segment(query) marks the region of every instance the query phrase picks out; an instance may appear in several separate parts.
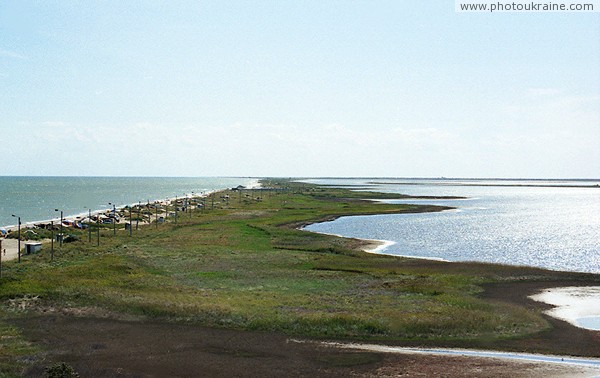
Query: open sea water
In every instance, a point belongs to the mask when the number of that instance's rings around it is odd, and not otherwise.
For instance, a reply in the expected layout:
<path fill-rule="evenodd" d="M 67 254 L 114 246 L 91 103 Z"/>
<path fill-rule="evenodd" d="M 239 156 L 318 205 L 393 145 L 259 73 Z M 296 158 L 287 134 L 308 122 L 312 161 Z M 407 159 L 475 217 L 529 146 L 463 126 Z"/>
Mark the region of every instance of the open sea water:
<path fill-rule="evenodd" d="M 395 179 L 320 179 L 307 182 L 342 186 L 357 185 L 354 189 L 428 196 L 460 196 L 468 198 L 457 200 L 418 200 L 412 199 L 386 201 L 393 203 L 424 203 L 451 206 L 458 209 L 436 213 L 381 215 L 343 217 L 333 221 L 310 225 L 305 230 L 366 239 L 388 240 L 395 242 L 379 252 L 386 254 L 458 261 L 475 261 L 539 267 L 556 270 L 600 273 L 600 180 L 529 180 L 451 180 Z"/>
<path fill-rule="evenodd" d="M 113 208 L 109 202 L 119 207 L 137 203 L 185 196 L 193 193 L 199 194 L 240 185 L 248 186 L 255 185 L 258 180 L 251 178 L 228 178 L 210 177 L 206 178 L 148 177 L 18 177 L 0 176 L 0 226 L 17 225 L 17 219 L 11 215 L 20 216 L 22 225 L 30 224 L 44 220 L 55 219 L 61 215 L 55 209 L 62 210 L 65 217 L 89 212 L 88 208 L 94 211 Z"/>

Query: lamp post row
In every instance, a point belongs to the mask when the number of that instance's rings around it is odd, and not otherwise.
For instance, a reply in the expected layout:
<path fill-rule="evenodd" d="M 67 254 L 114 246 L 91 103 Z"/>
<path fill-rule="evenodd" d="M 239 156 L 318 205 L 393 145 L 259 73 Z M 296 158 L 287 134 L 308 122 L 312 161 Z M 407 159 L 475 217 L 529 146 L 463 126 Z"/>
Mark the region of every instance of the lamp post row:
<path fill-rule="evenodd" d="M 21 217 L 14 214 L 11 216 L 17 218 L 18 236 L 18 261 L 20 264 L 21 258 Z M 62 247 L 64 235 L 63 233 L 64 221 L 64 215 L 63 210 L 54 209 L 55 212 L 60 212 L 60 232 L 58 240 L 59 242 L 59 247 Z M 116 204 L 109 202 L 108 204 L 113 206 L 112 213 L 113 235 L 116 235 Z M 54 254 L 54 220 L 51 220 L 51 260 L 53 260 Z M 91 226 L 92 222 L 91 215 L 91 208 L 88 208 L 88 242 L 91 242 L 92 234 Z M 97 217 L 96 221 L 97 229 L 97 244 L 99 247 L 100 241 L 100 217 Z M 130 236 L 132 236 L 133 221 L 132 220 L 132 210 L 129 206 L 129 226 Z M 138 201 L 138 213 L 136 221 L 136 230 L 138 230 L 141 205 L 141 201 Z M 177 195 L 175 198 L 175 221 L 177 224 L 177 215 L 178 211 L 177 204 Z M 186 205 L 189 207 L 190 219 L 192 214 L 191 209 L 191 201 L 186 200 Z M 156 214 L 156 227 L 158 227 L 158 205 L 155 204 Z M 165 205 L 166 210 L 168 215 L 168 205 Z M 214 200 L 211 195 L 211 200 Z M 192 198 L 194 194 L 192 191 Z"/>
<path fill-rule="evenodd" d="M 16 217 L 18 220 L 18 252 L 18 261 L 20 264 L 21 258 L 21 253 L 20 255 L 21 245 L 21 236 L 20 232 L 21 220 L 20 216 L 15 216 L 17 215 L 12 214 L 12 217 Z"/>

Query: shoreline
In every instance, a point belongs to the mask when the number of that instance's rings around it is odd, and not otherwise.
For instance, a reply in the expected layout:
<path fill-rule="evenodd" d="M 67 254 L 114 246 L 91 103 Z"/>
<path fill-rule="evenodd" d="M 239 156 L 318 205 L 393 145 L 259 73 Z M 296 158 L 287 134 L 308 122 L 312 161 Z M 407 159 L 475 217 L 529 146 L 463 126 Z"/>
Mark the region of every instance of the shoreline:
<path fill-rule="evenodd" d="M 7 231 L 7 235 L 0 235 L 0 242 L 1 246 L 0 253 L 0 261 L 5 262 L 18 259 L 18 240 L 15 238 L 7 238 L 8 233 L 18 232 L 18 225 L 9 225 L 7 226 L 0 226 L 0 229 Z M 90 216 L 99 216 L 111 213 L 114 209 L 100 209 L 95 210 L 90 213 L 83 213 L 67 215 L 62 216 L 63 221 L 83 221 L 88 222 L 87 218 Z M 55 227 L 60 225 L 60 217 L 43 220 L 21 223 L 21 232 L 38 228 L 39 225 L 47 226 L 54 222 Z M 228 187 L 205 191 L 201 194 L 196 194 L 178 198 L 178 200 L 185 199 L 204 199 L 214 194 L 228 190 Z M 172 206 L 175 199 L 158 199 L 153 201 L 149 201 L 150 205 Z M 244 188 L 248 190 L 253 190 L 261 188 L 260 180 L 256 180 Z M 128 204 L 115 207 L 115 211 L 119 212 L 129 207 L 134 208 L 140 205 L 139 201 L 138 203 Z M 128 217 L 123 217 L 114 223 L 120 225 L 128 222 Z M 21 240 L 21 253 L 23 256 L 24 250 L 24 245 L 29 240 Z M 158 213 L 160 217 L 166 218 L 169 215 L 164 210 Z M 62 225 L 66 231 L 74 226 Z M 44 240 L 38 241 L 44 243 L 51 241 L 49 238 Z M 141 204 L 142 208 L 147 206 L 148 202 Z M 144 220 L 141 225 L 147 224 Z"/>
<path fill-rule="evenodd" d="M 547 315 L 565 321 L 578 328 L 593 331 L 600 331 L 600 286 L 567 287 L 561 286 L 556 286 L 538 292 L 527 297 L 533 300 L 552 306 L 554 308 L 543 312 Z M 445 262 L 454 264 L 469 263 L 469 261 L 452 261 L 440 258 L 404 255 L 383 252 L 387 248 L 398 243 L 390 240 L 360 238 L 331 233 L 313 231 L 305 229 L 307 225 L 332 221 L 342 216 L 333 216 L 333 219 L 329 219 L 306 224 L 297 229 L 304 231 L 350 239 L 360 240 L 365 245 L 359 248 L 366 253 L 413 259 L 430 261 Z M 593 298 L 587 300 L 581 299 L 590 288 L 598 290 Z M 574 307 L 571 302 L 575 299 L 579 306 Z M 559 270 L 554 270 L 546 268 L 539 268 L 551 271 L 564 272 Z M 517 267 L 531 268 L 531 266 L 513 265 Z M 486 262 L 480 262 L 483 264 L 493 264 Z M 564 291 L 571 291 L 565 295 Z M 584 319 L 584 325 L 580 322 Z M 575 272 L 578 273 L 587 273 L 585 272 Z"/>
<path fill-rule="evenodd" d="M 186 198 L 199 198 L 207 196 L 217 192 L 229 189 L 229 185 L 218 188 L 199 192 L 188 192 L 186 189 L 183 196 L 177 198 L 179 199 Z M 28 221 L 22 221 L 21 226 L 22 229 L 33 228 L 38 224 L 50 224 L 53 220 L 55 223 L 60 220 L 60 216 L 52 218 L 43 218 L 43 216 L 36 219 Z M 230 177 L 223 177 L 227 179 L 245 179 L 252 180 L 244 186 L 247 189 L 255 189 L 261 187 L 260 178 Z M 75 220 L 78 218 L 88 218 L 88 213 L 87 209 L 83 212 L 77 212 L 78 210 L 68 213 L 63 216 L 63 220 Z M 163 204 L 168 200 L 169 204 L 174 200 L 175 196 L 169 196 L 141 202 L 142 206 L 148 203 L 153 204 L 158 203 Z M 124 202 L 116 207 L 116 211 L 129 207 L 139 206 L 140 201 L 131 202 L 123 201 Z M 102 208 L 92 209 L 92 215 L 100 214 L 112 211 L 110 207 Z M 0 226 L 0 229 L 7 230 L 17 230 L 18 224 L 5 224 Z M 28 178 L 34 176 L 13 176 L 16 177 Z M 97 176 L 100 178 L 111 178 L 111 176 Z M 136 179 L 137 177 L 123 177 L 127 179 Z M 79 177 L 77 176 L 64 176 L 67 177 Z M 58 206 L 50 207 L 51 208 L 58 208 Z M 96 178 L 96 176 L 91 176 L 91 178 Z M 47 176 L 51 178 L 56 176 Z M 14 177 L 12 176 L 3 176 L 6 177 Z M 16 221 L 16 218 L 11 218 Z M 238 185 L 234 183 L 231 185 Z M 145 177 L 138 177 L 141 178 L 147 178 Z M 83 208 L 88 205 L 84 205 Z"/>
<path fill-rule="evenodd" d="M 378 239 L 370 239 L 354 237 L 349 237 L 338 234 L 321 232 L 317 232 L 309 230 L 304 229 L 305 226 L 296 229 L 303 231 L 316 233 L 320 234 L 334 236 L 347 239 L 352 239 L 363 242 L 365 245 L 361 249 L 362 251 L 367 253 L 391 256 L 398 257 L 418 259 L 434 261 L 449 262 L 453 261 L 442 259 L 442 258 L 402 255 L 387 253 L 384 252 L 385 249 L 392 245 L 398 244 L 397 242 L 388 240 Z M 319 223 L 321 222 L 316 222 L 311 224 Z"/>
<path fill-rule="evenodd" d="M 21 224 L 21 229 L 27 229 L 36 228 L 36 225 L 48 225 L 52 222 L 60 222 L 60 215 L 59 217 L 23 222 Z M 213 194 L 229 189 L 228 187 L 227 187 L 204 191 L 202 194 L 196 193 L 192 196 L 191 194 L 177 198 L 180 199 L 186 199 L 205 198 Z M 151 200 L 141 203 L 142 208 L 148 204 L 171 205 L 175 200 L 175 198 L 162 199 Z M 87 218 L 89 214 L 88 212 L 82 212 L 73 214 L 63 215 L 62 219 L 74 221 Z M 115 211 L 121 211 L 126 208 L 140 206 L 140 201 L 121 205 L 115 207 Z M 254 179 L 254 181 L 247 185 L 245 188 L 249 190 L 261 188 L 260 179 Z M 90 211 L 92 216 L 109 212 L 112 212 L 112 208 L 106 208 L 104 209 L 98 209 Z M 19 228 L 17 224 L 12 225 L 0 225 L 0 229 L 8 231 L 15 231 Z"/>
<path fill-rule="evenodd" d="M 72 351 L 67 360 L 77 370 L 94 368 L 106 374 L 126 365 L 132 374 L 184 375 L 214 367 L 213 375 L 295 375 L 299 371 L 314 376 L 383 375 L 387 376 L 416 375 L 489 374 L 520 376 L 549 376 L 545 370 L 533 375 L 528 365 L 510 364 L 499 360 L 443 354 L 436 359 L 426 355 L 417 356 L 299 345 L 289 342 L 290 337 L 317 338 L 321 340 L 406 346 L 413 349 L 428 348 L 475 350 L 534 351 L 540 355 L 600 357 L 597 332 L 581 330 L 541 313 L 547 306 L 528 299 L 532 288 L 540 290 L 542 285 L 564 285 L 566 280 L 599 285 L 600 275 L 561 274 L 535 269 L 505 267 L 489 264 L 451 263 L 377 257 L 360 252 L 360 248 L 376 249 L 391 245 L 382 240 L 318 237 L 293 230 L 302 219 L 312 219 L 332 213 L 396 211 L 389 207 L 350 201 L 351 210 L 341 201 L 324 204 L 293 193 L 268 201 L 247 201 L 207 216 L 176 228 L 169 222 L 162 232 L 140 233 L 144 237 L 129 239 L 121 232 L 103 250 L 93 248 L 77 256 L 78 245 L 68 248 L 71 263 L 47 265 L 42 258 L 25 270 L 12 263 L 7 277 L 16 283 L 4 286 L 4 296 L 16 306 L 32 305 L 30 313 L 14 312 L 8 322 L 22 331 L 23 340 L 42 345 L 44 354 L 36 354 L 37 360 L 14 354 L 28 368 L 42 369 L 47 361 L 66 360 L 63 350 Z M 364 321 L 381 319 L 382 314 L 399 323 L 400 331 L 392 327 L 373 332 L 373 327 L 360 328 Z M 299 320 L 321 314 L 327 317 L 311 328 L 296 329 Z M 215 304 L 225 303 L 235 310 L 232 316 L 215 310 Z M 347 326 L 328 317 L 349 313 Z M 265 328 L 250 327 L 246 320 L 259 318 Z M 50 301 L 35 298 L 42 286 Z M 204 318 L 189 318 L 206 312 L 220 323 Z M 148 315 L 133 322 L 123 314 Z M 411 330 L 422 319 L 428 320 L 417 333 Z M 82 375 L 101 376 L 90 370 L 81 370 Z M 304 363 L 292 365 L 290 355 Z M 488 303 L 480 308 L 470 303 Z M 406 366 L 414 360 L 413 371 Z M 534 312 L 523 320 L 524 312 Z M 497 304 L 515 301 L 516 305 Z M 285 310 L 290 318 L 280 317 Z M 438 305 L 432 308 L 425 300 Z M 413 321 L 411 314 L 421 317 Z"/>
<path fill-rule="evenodd" d="M 407 258 L 435 261 L 447 262 L 452 263 L 453 261 L 448 260 L 440 258 L 432 257 L 418 256 L 404 255 L 389 253 L 384 252 L 387 247 L 397 244 L 397 242 L 388 240 L 368 239 L 358 238 L 356 239 L 361 240 L 367 243 L 366 248 L 362 251 L 369 253 L 383 255 L 398 257 Z M 329 234 L 337 236 L 345 237 L 341 235 Z"/>
<path fill-rule="evenodd" d="M 544 313 L 555 318 L 566 321 L 576 327 L 593 331 L 600 331 L 600 286 L 567 287 L 557 286 L 557 287 L 546 289 L 536 294 L 528 296 L 533 300 L 553 306 L 554 308 L 544 311 Z M 357 238 L 368 244 L 362 250 L 368 253 L 399 257 L 454 263 L 462 263 L 438 258 L 392 254 L 383 252 L 387 247 L 398 243 L 397 242 L 388 240 L 368 239 Z M 327 234 L 330 235 L 345 237 L 337 234 Z M 598 363 L 600 366 L 600 359 Z"/>
<path fill-rule="evenodd" d="M 534 268 L 558 272 L 563 272 L 589 274 L 600 274 L 600 273 L 583 271 L 554 269 L 549 267 L 530 265 L 517 265 L 499 262 L 495 262 L 474 260 L 450 260 L 438 257 L 406 255 L 402 254 L 388 253 L 384 252 L 385 249 L 393 245 L 397 244 L 397 242 L 383 239 L 373 239 L 350 236 L 345 236 L 340 234 L 309 230 L 305 227 L 315 224 L 331 222 L 343 217 L 383 215 L 397 215 L 414 213 L 416 212 L 408 212 L 404 213 L 398 213 L 392 214 L 386 213 L 349 215 L 347 214 L 330 216 L 325 219 L 312 222 L 303 222 L 297 229 L 308 232 L 345 238 L 359 240 L 365 242 L 364 252 L 398 257 L 455 263 L 476 263 L 496 265 L 504 265 L 513 267 Z M 449 208 L 438 211 L 457 212 L 463 211 L 458 208 Z M 424 211 L 420 213 L 429 213 L 433 211 Z"/>
<path fill-rule="evenodd" d="M 451 355 L 461 356 L 501 359 L 542 362 L 559 364 L 583 366 L 596 368 L 598 373 L 600 373 L 600 358 L 580 357 L 546 354 L 507 352 L 488 350 L 480 350 L 456 348 L 428 348 L 406 347 L 392 346 L 376 344 L 351 343 L 324 342 L 322 344 L 345 349 L 354 349 L 389 353 L 412 354 L 427 354 L 445 356 L 453 356 Z M 302 341 L 290 340 L 297 342 Z"/>
<path fill-rule="evenodd" d="M 565 321 L 577 327 L 596 331 L 600 331 L 600 286 L 591 286 L 581 287 L 567 286 L 547 289 L 528 297 L 534 300 L 554 307 L 544 312 L 548 315 Z"/>
<path fill-rule="evenodd" d="M 410 255 L 399 253 L 386 253 L 385 249 L 397 243 L 385 238 L 386 246 L 378 248 L 368 246 L 366 252 L 377 253 L 394 256 L 452 262 L 475 262 L 515 266 L 516 267 L 528 267 L 544 269 L 554 271 L 561 271 L 577 273 L 583 273 L 600 274 L 594 264 L 585 260 L 586 265 L 580 264 L 552 264 L 552 262 L 560 262 L 562 259 L 522 259 L 517 265 L 508 259 L 482 259 L 476 254 L 467 257 L 453 250 L 449 260 L 443 257 Z M 312 232 L 356 239 L 362 239 L 370 243 L 371 239 L 368 234 L 375 234 L 376 232 L 366 232 L 367 237 L 357 236 L 352 235 L 357 229 L 361 230 L 359 225 L 362 220 L 350 221 L 339 226 L 335 224 L 331 227 L 324 227 L 329 233 L 305 228 L 314 224 L 321 224 L 335 221 L 341 218 L 349 218 L 357 216 L 382 216 L 389 217 L 409 214 L 413 213 L 422 214 L 447 212 L 452 213 L 459 213 L 473 209 L 482 210 L 489 210 L 490 206 L 482 206 L 467 208 L 454 207 L 443 205 L 433 205 L 441 208 L 437 210 L 414 211 L 393 213 L 389 212 L 362 214 L 343 214 L 333 215 L 326 218 L 301 224 L 301 229 Z M 365 200 L 385 204 L 401 204 L 421 206 L 426 206 L 426 203 L 413 202 L 409 199 L 370 199 Z M 495 250 L 490 250 L 490 256 L 499 257 L 505 256 L 500 252 L 506 252 L 496 246 Z M 475 199 L 478 197 L 471 197 L 458 200 L 462 201 Z M 346 236 L 335 232 L 335 231 L 346 232 Z M 430 251 L 433 247 L 428 250 L 422 249 L 424 254 Z M 444 255 L 443 251 L 439 251 L 438 255 Z M 391 237 L 395 235 L 381 235 Z M 344 226 L 350 224 L 348 228 Z"/>

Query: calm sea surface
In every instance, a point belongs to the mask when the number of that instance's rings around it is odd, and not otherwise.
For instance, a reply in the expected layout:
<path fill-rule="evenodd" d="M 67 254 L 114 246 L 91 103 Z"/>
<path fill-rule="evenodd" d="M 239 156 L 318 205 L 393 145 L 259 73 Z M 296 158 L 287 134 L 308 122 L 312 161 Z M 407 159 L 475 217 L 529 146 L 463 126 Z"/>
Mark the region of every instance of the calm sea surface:
<path fill-rule="evenodd" d="M 171 178 L 131 177 L 0 177 L 0 226 L 16 225 L 18 220 L 10 215 L 14 214 L 21 217 L 22 224 L 51 219 L 60 216 L 54 209 L 62 210 L 65 216 L 87 213 L 87 209 L 98 210 L 111 208 L 108 203 L 114 203 L 117 207 L 135 203 L 183 196 L 192 192 L 199 193 L 241 185 L 247 186 L 257 182 L 255 178 Z"/>
<path fill-rule="evenodd" d="M 475 261 L 534 266 L 558 270 L 600 273 L 600 192 L 599 181 L 538 181 L 477 180 L 359 179 L 328 179 L 324 180 L 307 180 L 315 183 L 341 185 L 368 185 L 369 190 L 414 195 L 441 196 L 463 196 L 469 198 L 462 200 L 408 200 L 386 201 L 394 203 L 423 203 L 453 206 L 458 209 L 437 213 L 364 216 L 343 217 L 337 220 L 308 226 L 307 230 L 359 238 L 387 240 L 396 242 L 380 252 L 388 254 L 441 259 L 452 261 Z"/>

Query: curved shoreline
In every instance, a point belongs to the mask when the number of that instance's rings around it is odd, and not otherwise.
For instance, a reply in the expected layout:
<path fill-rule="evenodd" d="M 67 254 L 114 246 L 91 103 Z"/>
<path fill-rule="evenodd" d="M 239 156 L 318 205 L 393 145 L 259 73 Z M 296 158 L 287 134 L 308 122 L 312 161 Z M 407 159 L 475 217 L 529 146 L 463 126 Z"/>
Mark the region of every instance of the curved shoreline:
<path fill-rule="evenodd" d="M 97 302 L 105 309 L 124 309 L 123 305 L 144 303 L 144 314 L 153 309 L 174 308 L 173 303 L 185 306 L 189 297 L 171 294 L 189 288 L 191 283 L 198 283 L 199 289 L 189 292 L 190 298 L 198 298 L 198 307 L 182 315 L 213 311 L 211 304 L 236 298 L 233 307 L 265 295 L 275 295 L 276 300 L 266 305 L 270 312 L 254 307 L 250 314 L 265 314 L 266 333 L 244 328 L 246 324 L 231 322 L 225 313 L 216 316 L 229 322 L 219 324 L 228 328 L 201 328 L 201 319 L 193 319 L 190 324 L 176 312 L 139 321 L 95 318 L 95 311 L 87 312 L 89 301 L 73 302 L 63 294 L 61 281 L 49 280 L 49 293 L 56 291 L 56 312 L 16 316 L 16 322 L 30 340 L 44 340 L 51 351 L 42 357 L 63 358 L 62 350 L 75 350 L 72 359 L 80 367 L 92 362 L 100 369 L 133 365 L 132 358 L 138 358 L 140 373 L 156 374 L 159 367 L 170 373 L 200 371 L 216 361 L 223 361 L 219 368 L 238 366 L 237 374 L 265 375 L 277 368 L 286 368 L 279 376 L 292 375 L 302 371 L 313 376 L 326 376 L 322 366 L 338 367 L 341 362 L 348 370 L 332 370 L 336 376 L 369 375 L 397 376 L 412 371 L 414 375 L 429 371 L 428 376 L 446 375 L 495 371 L 513 376 L 534 364 L 511 363 L 497 359 L 444 354 L 410 356 L 384 352 L 366 352 L 313 346 L 321 339 L 361 343 L 378 343 L 415 349 L 526 351 L 542 354 L 600 357 L 599 333 L 579 329 L 540 313 L 548 306 L 528 299 L 528 295 L 544 286 L 563 285 L 569 280 L 583 285 L 600 284 L 600 275 L 565 274 L 536 269 L 472 263 L 448 263 L 411 259 L 376 257 L 359 251 L 366 246 L 377 248 L 385 245 L 385 241 L 340 239 L 293 231 L 294 224 L 310 219 L 324 218 L 332 213 L 398 211 L 406 207 L 368 204 L 363 201 L 323 204 L 292 193 L 268 203 L 251 202 L 217 213 L 177 227 L 165 226 L 156 238 L 140 238 L 142 247 L 131 248 L 135 239 L 128 239 L 124 233 L 117 234 L 106 254 L 85 253 L 81 262 L 81 291 L 83 300 L 91 291 L 99 272 L 115 272 L 114 282 L 129 282 L 129 272 L 148 274 L 149 280 L 136 280 L 141 286 L 108 285 L 96 293 L 113 293 L 120 288 L 131 297 L 125 302 Z M 380 338 L 370 327 L 358 333 L 352 327 L 349 334 L 323 333 L 322 329 L 335 330 L 326 323 L 314 333 L 274 327 L 269 314 L 290 311 L 290 322 L 312 313 L 363 315 L 406 319 L 399 309 L 411 310 L 412 298 L 447 299 L 460 299 L 464 296 L 492 310 L 502 301 L 510 303 L 505 307 L 513 313 L 513 305 L 535 313 L 535 328 L 517 328 L 511 320 L 501 324 L 509 329 L 493 326 L 476 331 L 471 324 L 457 324 L 460 334 L 439 335 L 438 327 L 448 328 L 440 316 L 449 315 L 450 325 L 462 317 L 462 310 L 432 313 L 431 320 L 421 333 L 389 333 L 389 339 Z M 171 261 L 177 261 L 167 278 L 193 271 L 195 279 L 176 286 L 164 285 L 153 266 L 165 266 Z M 31 282 L 46 280 L 46 268 L 57 272 L 56 278 L 71 283 L 71 264 L 63 277 L 59 274 L 62 267 L 44 264 L 32 267 Z M 297 356 L 300 347 L 307 352 L 301 359 L 313 364 L 292 367 L 281 355 Z M 315 344 L 302 347 L 288 342 L 290 334 L 308 338 L 316 334 Z M 232 283 L 231 290 L 213 290 L 210 301 L 204 299 L 205 287 L 221 287 L 223 278 Z M 233 279 L 229 272 L 246 271 L 251 273 L 242 280 Z M 567 364 L 543 365 L 555 369 L 579 369 Z M 396 302 L 405 291 L 419 296 Z M 17 298 L 26 298 L 29 286 L 22 286 Z M 541 375 L 519 375 L 530 377 L 548 377 L 547 370 L 535 370 Z M 165 248 L 174 236 L 183 244 Z M 202 256 L 210 256 L 211 264 L 207 270 L 205 260 L 196 265 Z M 127 262 L 126 269 L 114 269 L 116 261 Z M 384 290 L 380 308 L 371 305 Z M 225 248 L 214 248 L 216 240 L 226 240 Z M 414 290 L 412 276 L 425 284 Z M 156 308 L 144 298 L 161 300 Z M 343 304 L 349 296 L 356 303 Z M 315 308 L 307 308 L 306 302 L 315 303 Z M 115 330 L 124 337 L 114 339 Z M 198 245 L 198 253 L 188 253 Z M 90 348 L 97 345 L 107 345 L 101 349 Z M 338 288 L 341 281 L 350 285 Z M 420 305 L 413 310 L 427 310 Z M 457 286 L 452 277 L 460 278 Z M 492 319 L 497 313 L 489 311 Z"/>
<path fill-rule="evenodd" d="M 61 216 L 43 220 L 23 222 L 21 224 L 21 229 L 34 228 L 38 225 L 47 225 L 53 222 L 60 222 Z M 195 194 L 194 196 L 180 197 L 177 199 L 192 199 L 205 198 L 215 193 L 227 190 L 229 188 L 220 188 L 218 189 L 210 190 L 206 191 L 202 194 Z M 69 220 L 73 221 L 87 218 L 89 214 L 88 212 L 82 212 L 82 213 L 63 215 L 62 220 Z M 175 197 L 171 199 L 157 199 L 149 201 L 150 204 L 170 205 L 175 201 Z M 121 211 L 126 208 L 140 206 L 139 202 L 132 203 L 118 206 L 114 206 L 116 211 Z M 107 208 L 105 209 L 99 209 L 90 211 L 92 216 L 109 212 L 113 212 L 111 208 Z M 7 231 L 17 231 L 18 225 L 12 225 L 0 226 L 0 229 L 3 229 Z M 260 186 L 260 183 L 256 186 L 248 187 L 248 189 L 254 189 Z M 141 203 L 142 207 L 146 206 L 148 202 Z"/>
<path fill-rule="evenodd" d="M 333 346 L 346 349 L 354 349 L 390 353 L 415 354 L 425 354 L 445 356 L 460 356 L 479 357 L 514 360 L 541 362 L 573 365 L 595 367 L 600 375 L 600 358 L 590 358 L 566 356 L 526 353 L 506 352 L 487 350 L 480 350 L 455 348 L 427 348 L 405 347 L 390 346 L 374 344 L 348 343 L 323 342 L 324 345 Z"/>
<path fill-rule="evenodd" d="M 437 205 L 424 205 L 414 204 L 421 207 L 421 209 L 412 210 L 393 213 L 357 214 L 344 214 L 330 215 L 318 220 L 294 223 L 293 227 L 299 230 L 321 234 L 362 241 L 365 245 L 360 249 L 367 253 L 378 254 L 391 256 L 446 262 L 451 262 L 451 261 L 440 258 L 393 254 L 384 252 L 387 247 L 397 244 L 397 242 L 391 240 L 377 239 L 371 239 L 341 235 L 341 234 L 330 233 L 307 230 L 306 227 L 315 224 L 331 222 L 343 217 L 361 216 L 382 215 L 418 214 L 423 213 L 433 213 L 447 211 L 455 211 L 459 209 L 453 207 Z M 381 200 L 375 199 L 365 199 L 368 201 L 385 203 L 386 199 Z M 404 198 L 400 198 L 397 200 L 404 200 Z M 415 197 L 414 200 L 420 197 Z M 463 197 L 458 198 L 463 200 Z"/>
<path fill-rule="evenodd" d="M 5 261 L 16 260 L 18 255 L 17 239 L 13 239 L 7 238 L 8 233 L 5 235 L 0 235 L 0 242 L 2 245 L 0 260 Z M 112 209 L 95 210 L 90 213 L 82 213 L 62 216 L 63 221 L 84 221 L 90 216 L 96 216 L 112 212 Z M 54 222 L 55 226 L 59 226 L 61 217 L 51 219 L 21 223 L 21 230 L 34 229 L 40 225 L 47 226 Z M 214 194 L 228 190 L 228 188 L 218 188 L 220 189 L 209 190 L 202 193 L 186 197 L 181 197 L 178 199 L 200 199 L 207 198 Z M 148 202 L 151 204 L 157 204 L 170 206 L 174 203 L 174 199 L 159 199 Z M 0 226 L 0 229 L 12 233 L 18 230 L 18 225 L 10 225 L 6 226 Z M 118 212 L 130 207 L 136 207 L 141 204 L 139 202 L 115 207 L 115 209 Z M 245 189 L 251 190 L 256 189 L 261 187 L 260 180 L 256 180 Z M 128 222 L 126 217 L 114 223 L 121 224 Z M 167 213 L 161 211 L 160 215 L 166 217 Z M 49 238 L 41 241 L 44 242 L 49 242 Z M 148 203 L 142 203 L 141 206 L 144 207 Z M 69 228 L 72 226 L 63 226 Z"/>
<path fill-rule="evenodd" d="M 577 287 L 570 286 L 566 287 L 558 287 L 544 290 L 537 294 L 528 297 L 534 300 L 545 303 L 555 307 L 544 312 L 548 315 L 563 320 L 577 327 L 596 331 L 600 331 L 600 286 L 595 286 Z M 582 325 L 583 318 L 585 321 Z"/>
<path fill-rule="evenodd" d="M 227 190 L 230 186 L 223 186 L 215 189 L 207 190 L 201 192 L 189 192 L 185 188 L 185 195 L 178 198 L 198 198 L 205 197 L 220 191 Z M 31 228 L 38 224 L 49 224 L 53 221 L 55 222 L 60 220 L 60 215 L 52 218 L 40 218 L 28 221 L 22 221 L 21 228 Z M 87 209 L 83 212 L 77 212 L 79 209 L 63 215 L 63 220 L 75 220 L 78 218 L 87 218 L 89 214 Z M 261 186 L 259 178 L 238 178 L 245 181 L 241 183 L 246 185 L 246 189 L 255 189 Z M 142 205 L 149 203 L 166 203 L 168 200 L 170 204 L 175 197 L 167 194 L 167 196 L 141 202 Z M 117 211 L 129 207 L 138 206 L 141 201 L 129 202 L 125 199 L 122 204 L 116 207 Z M 91 209 L 92 216 L 109 211 L 113 211 L 111 207 Z M 18 224 L 5 224 L 0 226 L 0 229 L 9 230 L 17 230 Z M 136 177 L 122 177 L 126 179 L 136 179 Z M 50 208 L 57 208 L 60 206 L 52 206 Z M 251 182 L 245 184 L 247 179 Z M 225 185 L 225 183 L 221 183 L 218 185 Z M 238 185 L 233 182 L 232 185 Z M 16 218 L 11 218 L 16 221 Z M 203 179 L 201 176 L 199 179 Z M 147 198 L 145 196 L 141 198 Z"/>
<path fill-rule="evenodd" d="M 397 244 L 397 242 L 389 240 L 359 238 L 350 236 L 346 236 L 339 234 L 313 231 L 305 229 L 307 225 L 333 221 L 345 216 L 356 216 L 361 215 L 365 216 L 372 215 L 385 215 L 385 213 L 377 214 L 335 215 L 323 220 L 312 222 L 304 225 L 298 229 L 305 231 L 345 238 L 359 240 L 366 244 L 360 249 L 367 253 L 422 260 L 453 263 L 468 263 L 468 261 L 452 261 L 440 258 L 415 256 L 386 253 L 385 249 L 392 245 Z M 553 302 L 552 298 L 548 300 L 549 294 L 544 295 L 543 291 L 527 297 L 531 299 L 550 305 L 558 306 L 545 312 L 546 315 L 566 321 L 575 327 L 592 331 L 600 331 L 600 328 L 591 328 L 580 324 L 576 321 L 584 316 L 565 315 L 565 308 Z M 595 323 L 600 317 L 600 309 L 590 313 L 589 310 L 590 305 L 585 306 L 587 307 L 576 310 L 569 308 L 571 312 L 575 311 L 575 315 L 583 313 Z M 550 289 L 546 289 L 545 292 L 553 290 L 561 290 L 567 288 L 557 285 Z M 525 266 L 515 265 L 515 267 L 532 267 L 530 266 Z M 493 264 L 488 262 L 482 261 L 483 264 Z M 450 207 L 449 211 L 456 210 L 456 209 Z M 539 268 L 541 269 L 552 270 L 547 268 Z M 554 271 L 562 272 L 559 269 Z M 587 273 L 585 272 L 574 272 L 577 273 Z M 581 288 L 578 294 L 581 295 Z M 427 213 L 432 211 L 423 211 Z M 446 209 L 441 209 L 440 212 Z"/>

